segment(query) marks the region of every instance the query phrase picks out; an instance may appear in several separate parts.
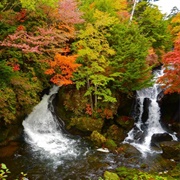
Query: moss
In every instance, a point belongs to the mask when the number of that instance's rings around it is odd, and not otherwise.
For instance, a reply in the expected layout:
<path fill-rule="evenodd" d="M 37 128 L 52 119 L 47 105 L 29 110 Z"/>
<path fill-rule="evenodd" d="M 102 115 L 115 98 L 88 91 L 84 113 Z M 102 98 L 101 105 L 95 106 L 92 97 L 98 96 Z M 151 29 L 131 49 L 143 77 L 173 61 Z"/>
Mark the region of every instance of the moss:
<path fill-rule="evenodd" d="M 120 180 L 120 179 L 117 174 L 112 172 L 106 171 L 104 173 L 104 179 L 107 180 Z"/>
<path fill-rule="evenodd" d="M 116 125 L 112 125 L 112 127 L 111 125 L 107 131 L 107 138 L 112 139 L 112 140 L 120 142 L 124 140 L 125 136 L 124 130 Z"/>
<path fill-rule="evenodd" d="M 74 127 L 84 132 L 90 131 L 91 132 L 96 131 L 100 132 L 102 128 L 104 121 L 101 119 L 94 119 L 90 117 L 74 117 L 76 118 L 71 118 L 71 121 L 69 125 L 69 128 Z"/>
<path fill-rule="evenodd" d="M 117 173 L 120 178 L 120 179 L 133 180 L 140 180 L 138 179 L 147 180 L 173 180 L 173 178 L 169 176 L 166 176 L 162 175 L 162 176 L 156 173 L 157 174 L 153 174 L 145 172 L 132 168 L 128 168 L 121 166 L 123 167 L 120 167 L 116 169 Z"/>
<path fill-rule="evenodd" d="M 105 144 L 106 147 L 110 150 L 115 150 L 117 148 L 117 144 L 111 139 L 107 139 L 107 140 Z"/>
<path fill-rule="evenodd" d="M 165 141 L 161 143 L 160 144 L 161 147 L 163 152 L 162 155 L 164 158 L 178 160 L 179 162 L 180 158 L 180 152 L 179 154 L 180 150 L 180 142 L 174 141 Z"/>
<path fill-rule="evenodd" d="M 95 145 L 99 147 L 101 147 L 105 144 L 106 140 L 106 139 L 103 135 L 96 131 L 93 131 L 90 137 L 90 138 L 94 144 Z"/>

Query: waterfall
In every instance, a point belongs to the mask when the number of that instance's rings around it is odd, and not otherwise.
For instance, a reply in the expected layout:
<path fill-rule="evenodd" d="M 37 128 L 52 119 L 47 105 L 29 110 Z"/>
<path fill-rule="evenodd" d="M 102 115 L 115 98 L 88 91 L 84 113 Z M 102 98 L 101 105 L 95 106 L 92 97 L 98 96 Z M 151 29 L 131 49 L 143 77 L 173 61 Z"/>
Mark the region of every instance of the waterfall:
<path fill-rule="evenodd" d="M 151 139 L 153 134 L 166 133 L 166 132 L 161 125 L 160 120 L 161 117 L 159 104 L 158 103 L 158 99 L 162 96 L 163 92 L 163 91 L 158 83 L 156 83 L 157 79 L 161 76 L 163 75 L 163 70 L 157 70 L 155 71 L 154 72 L 154 80 L 155 82 L 153 86 L 148 88 L 145 88 L 141 90 L 137 91 L 137 95 L 136 99 L 137 103 L 136 104 L 136 109 L 138 106 L 138 113 L 136 113 L 137 117 L 134 118 L 138 120 L 137 121 L 133 129 L 129 132 L 127 137 L 125 138 L 124 143 L 130 143 L 145 155 L 147 153 L 151 153 L 156 152 L 151 149 Z M 148 117 L 145 121 L 143 117 L 145 113 L 148 113 Z M 176 135 L 170 134 L 174 140 L 177 140 L 175 136 Z M 148 102 L 148 110 L 145 109 L 145 104 L 146 106 Z M 149 112 L 144 112 L 145 110 Z"/>
<path fill-rule="evenodd" d="M 80 141 L 79 139 L 73 139 L 71 138 L 66 134 L 62 131 L 62 126 L 58 120 L 55 115 L 53 115 L 54 110 L 53 107 L 52 102 L 56 93 L 58 92 L 59 88 L 60 87 L 54 86 L 51 90 L 49 94 L 50 95 L 44 95 L 40 103 L 36 106 L 34 108 L 32 112 L 23 122 L 25 137 L 26 142 L 31 145 L 32 149 L 32 151 L 37 152 L 39 152 L 40 156 L 52 158 L 57 160 L 58 159 L 60 165 L 62 163 L 62 159 L 68 159 L 75 158 L 83 151 L 83 147 L 81 152 L 80 151 L 79 145 Z M 86 149 L 84 153 L 88 151 Z"/>

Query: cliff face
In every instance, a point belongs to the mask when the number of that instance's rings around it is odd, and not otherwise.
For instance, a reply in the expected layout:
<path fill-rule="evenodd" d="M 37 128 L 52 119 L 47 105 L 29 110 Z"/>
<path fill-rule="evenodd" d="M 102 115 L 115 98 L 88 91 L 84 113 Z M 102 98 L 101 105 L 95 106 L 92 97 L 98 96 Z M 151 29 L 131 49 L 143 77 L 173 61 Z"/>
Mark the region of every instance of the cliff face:
<path fill-rule="evenodd" d="M 165 128 L 170 131 L 176 132 L 179 140 L 180 140 L 180 95 L 178 94 L 167 94 L 169 95 L 165 95 L 160 102 L 161 112 L 161 116 L 162 122 Z"/>

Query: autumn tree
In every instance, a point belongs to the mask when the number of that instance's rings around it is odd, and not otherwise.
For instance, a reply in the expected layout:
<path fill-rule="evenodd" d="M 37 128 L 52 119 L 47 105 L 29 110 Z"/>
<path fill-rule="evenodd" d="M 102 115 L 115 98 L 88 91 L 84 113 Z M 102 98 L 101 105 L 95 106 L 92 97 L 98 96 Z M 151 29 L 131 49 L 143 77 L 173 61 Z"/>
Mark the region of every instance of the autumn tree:
<path fill-rule="evenodd" d="M 177 38 L 180 31 L 180 13 L 177 13 L 177 14 L 170 18 L 169 28 L 171 33 L 173 37 L 173 41 L 174 40 Z"/>
<path fill-rule="evenodd" d="M 0 118 L 3 122 L 10 123 L 21 115 L 17 112 L 21 112 L 24 116 L 28 114 L 33 106 L 39 101 L 39 95 L 43 88 L 50 86 L 49 79 L 53 77 L 44 73 L 47 69 L 51 68 L 47 62 L 47 59 L 52 60 L 53 65 L 55 53 L 61 55 L 65 53 L 64 48 L 70 44 L 75 37 L 76 33 L 75 25 L 84 21 L 81 17 L 82 13 L 78 9 L 78 4 L 76 0 L 61 0 L 25 1 L 24 0 L 18 1 L 10 0 L 10 3 L 5 0 L 0 2 L 0 35 L 1 33 L 0 41 L 0 65 L 1 75 L 0 100 L 2 106 L 0 108 Z M 62 75 L 66 77 L 70 77 L 71 73 L 67 71 L 69 74 L 67 75 L 61 70 Z M 60 66 L 67 68 L 69 61 Z M 58 63 L 56 68 L 53 69 L 58 69 Z"/>
<path fill-rule="evenodd" d="M 87 22 L 91 22 L 91 23 L 95 21 L 94 14 L 96 10 L 100 10 L 99 11 L 108 13 L 113 16 L 117 16 L 121 19 L 127 19 L 125 18 L 129 15 L 127 11 L 127 0 L 93 0 L 85 0 L 87 1 L 82 1 L 80 8 L 84 13 L 83 17 Z"/>
<path fill-rule="evenodd" d="M 176 93 L 180 94 L 180 32 L 179 35 L 177 39 L 174 44 L 174 50 L 164 55 L 162 62 L 163 62 L 164 70 L 164 74 L 161 78 L 160 76 L 159 82 L 165 90 L 164 92 L 165 94 L 170 93 Z"/>
<path fill-rule="evenodd" d="M 96 20 L 94 24 L 88 23 L 86 24 L 85 29 L 81 29 L 78 35 L 78 39 L 74 46 L 77 48 L 78 57 L 78 62 L 82 64 L 78 71 L 75 75 L 74 79 L 76 84 L 77 89 L 82 87 L 86 87 L 86 91 L 85 96 L 88 96 L 91 107 L 91 110 L 96 112 L 98 107 L 100 106 L 99 102 L 117 102 L 113 95 L 109 86 L 110 81 L 113 81 L 113 75 L 108 73 L 109 61 L 109 57 L 115 54 L 115 51 L 110 47 L 106 37 L 110 35 L 109 30 L 112 26 L 118 22 L 118 18 L 112 17 L 107 13 L 96 10 L 94 14 L 94 17 Z"/>
<path fill-rule="evenodd" d="M 50 81 L 59 86 L 73 84 L 72 77 L 73 79 L 73 71 L 74 73 L 77 69 L 77 68 L 81 66 L 80 64 L 75 63 L 77 56 L 75 55 L 67 56 L 59 54 L 56 54 L 54 58 L 54 60 L 49 62 L 50 68 L 51 69 L 47 69 L 45 73 L 53 76 L 50 80 Z"/>

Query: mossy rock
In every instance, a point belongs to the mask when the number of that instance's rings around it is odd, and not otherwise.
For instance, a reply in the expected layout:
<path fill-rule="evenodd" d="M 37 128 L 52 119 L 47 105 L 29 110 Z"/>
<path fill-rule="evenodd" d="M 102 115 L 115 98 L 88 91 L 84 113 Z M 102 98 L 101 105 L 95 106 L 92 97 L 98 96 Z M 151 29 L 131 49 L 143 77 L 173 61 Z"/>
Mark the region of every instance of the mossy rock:
<path fill-rule="evenodd" d="M 177 160 L 180 161 L 180 142 L 174 141 L 166 141 L 161 143 L 160 142 L 160 147 L 161 147 L 163 152 L 162 155 L 164 158 Z"/>
<path fill-rule="evenodd" d="M 103 135 L 96 131 L 93 131 L 90 137 L 91 140 L 94 144 L 95 145 L 99 147 L 101 147 L 105 144 L 106 140 L 106 139 Z"/>
<path fill-rule="evenodd" d="M 105 171 L 104 174 L 104 179 L 107 180 L 120 180 L 119 176 L 115 173 L 107 171 Z"/>
<path fill-rule="evenodd" d="M 91 132 L 95 131 L 100 132 L 103 126 L 104 122 L 102 119 L 95 119 L 88 117 L 74 117 L 76 118 L 71 118 L 71 121 L 68 127 L 69 128 L 71 128 L 72 127 L 84 132 Z"/>
<path fill-rule="evenodd" d="M 123 141 L 125 137 L 125 133 L 123 129 L 114 124 L 115 125 L 111 125 L 107 131 L 107 138 L 111 139 L 117 142 L 122 142 Z"/>
<path fill-rule="evenodd" d="M 105 144 L 106 147 L 110 150 L 115 150 L 117 148 L 117 144 L 115 143 L 116 142 L 111 139 L 107 139 L 106 143 Z"/>
<path fill-rule="evenodd" d="M 168 175 L 174 178 L 175 179 L 180 179 L 180 163 L 178 164 L 172 169 L 168 171 Z"/>
<path fill-rule="evenodd" d="M 161 176 L 156 173 L 152 173 L 144 172 L 134 168 L 128 168 L 123 166 L 121 167 L 120 167 L 116 169 L 117 173 L 120 178 L 120 179 L 131 180 L 159 180 L 157 179 L 162 180 L 171 180 L 171 178 L 167 178 L 163 176 Z"/>
<path fill-rule="evenodd" d="M 150 172 L 154 173 L 158 172 L 162 172 L 166 170 L 172 169 L 176 166 L 176 162 L 173 161 L 169 159 L 165 159 L 165 158 L 161 156 L 161 154 L 158 155 L 157 154 L 155 158 L 151 157 L 153 158 L 153 161 L 150 161 L 152 162 L 148 164 L 149 168 L 148 168 Z"/>
<path fill-rule="evenodd" d="M 121 116 L 116 119 L 117 124 L 121 126 L 123 128 L 128 131 L 133 128 L 134 124 L 134 119 L 130 117 L 126 116 Z"/>
<path fill-rule="evenodd" d="M 82 90 L 77 90 L 74 85 L 71 85 L 67 86 L 62 86 L 58 92 L 57 96 L 54 101 L 55 110 L 57 114 L 65 123 L 68 126 L 70 122 L 70 119 L 75 116 L 80 116 L 85 113 L 84 112 L 88 103 L 88 98 L 83 96 L 85 92 L 81 89 Z"/>
<path fill-rule="evenodd" d="M 120 154 L 125 154 L 123 155 L 127 158 L 132 157 L 141 156 L 141 152 L 139 151 L 133 146 L 129 144 L 122 144 L 118 147 L 117 152 Z"/>

